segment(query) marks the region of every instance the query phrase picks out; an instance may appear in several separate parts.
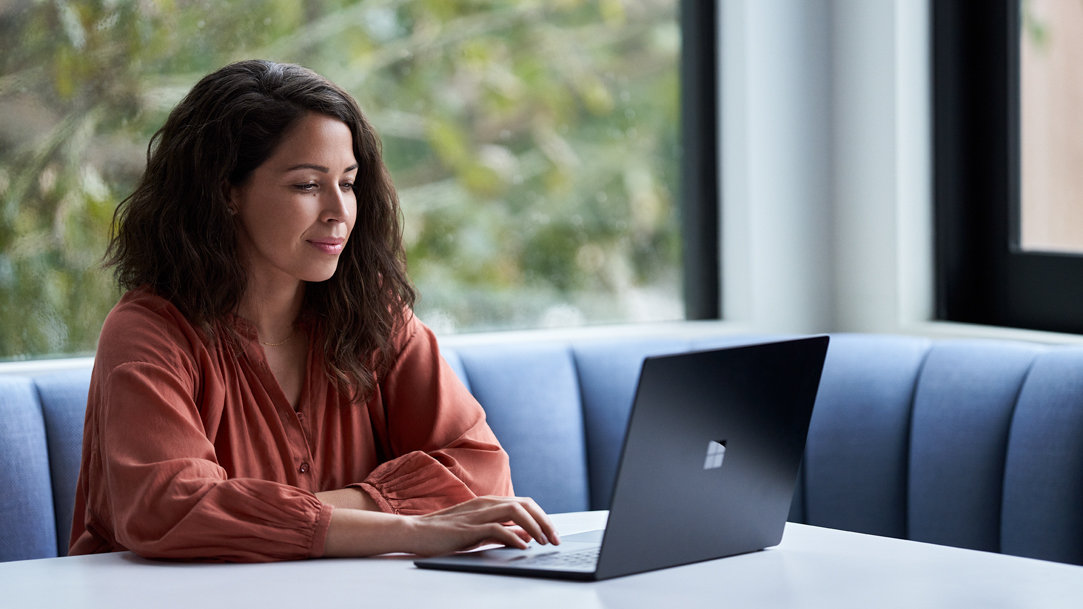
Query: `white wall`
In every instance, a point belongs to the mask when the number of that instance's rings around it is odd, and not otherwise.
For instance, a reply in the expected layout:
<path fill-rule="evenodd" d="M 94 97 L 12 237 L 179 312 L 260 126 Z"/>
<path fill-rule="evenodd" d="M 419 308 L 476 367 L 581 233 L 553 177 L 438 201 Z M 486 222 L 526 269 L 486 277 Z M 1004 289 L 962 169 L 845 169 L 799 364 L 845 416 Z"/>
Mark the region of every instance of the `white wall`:
<path fill-rule="evenodd" d="M 720 3 L 719 75 L 721 115 L 720 124 L 721 217 L 723 316 L 728 321 L 770 331 L 819 331 L 832 329 L 835 274 L 833 261 L 834 213 L 832 206 L 832 82 L 830 0 L 733 0 Z"/>
<path fill-rule="evenodd" d="M 835 265 L 838 279 L 834 287 L 836 322 L 838 329 L 862 331 L 901 331 L 933 316 L 932 208 L 931 191 L 930 50 L 927 4 L 920 0 L 835 0 L 833 4 L 834 94 L 834 146 L 836 162 L 833 181 L 836 219 Z"/>
<path fill-rule="evenodd" d="M 724 315 L 730 322 L 773 331 L 899 331 L 910 322 L 931 317 L 931 286 L 928 144 L 928 56 L 926 4 L 918 0 L 729 0 L 720 4 L 720 43 L 722 219 Z"/>

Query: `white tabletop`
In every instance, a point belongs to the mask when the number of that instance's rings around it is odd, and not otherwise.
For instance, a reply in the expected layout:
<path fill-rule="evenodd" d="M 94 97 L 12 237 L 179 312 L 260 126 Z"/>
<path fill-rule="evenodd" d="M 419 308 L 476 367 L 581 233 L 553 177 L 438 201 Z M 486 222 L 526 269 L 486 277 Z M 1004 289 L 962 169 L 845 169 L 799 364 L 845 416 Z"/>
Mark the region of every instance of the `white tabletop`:
<path fill-rule="evenodd" d="M 594 583 L 570 582 L 503 576 L 420 570 L 408 558 L 330 559 L 264 564 L 201 564 L 148 561 L 127 553 L 0 563 L 0 604 L 6 607 L 90 608 L 228 608 L 435 607 L 580 609 L 598 607 L 756 607 L 877 608 L 994 607 L 1032 608 L 1083 607 L 1083 567 L 857 534 L 789 523 L 781 545 L 761 552 Z M 554 516 L 563 535 L 598 527 L 606 519 L 603 511 Z"/>

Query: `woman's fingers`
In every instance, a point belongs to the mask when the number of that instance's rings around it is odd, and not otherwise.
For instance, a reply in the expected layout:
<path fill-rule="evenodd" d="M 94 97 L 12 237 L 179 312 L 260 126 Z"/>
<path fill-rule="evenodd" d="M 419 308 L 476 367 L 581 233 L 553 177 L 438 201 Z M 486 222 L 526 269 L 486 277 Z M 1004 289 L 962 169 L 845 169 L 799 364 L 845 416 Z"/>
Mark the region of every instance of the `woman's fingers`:
<path fill-rule="evenodd" d="M 530 498 L 520 498 L 522 501 L 521 505 L 524 507 L 539 527 L 544 538 L 554 545 L 560 545 L 560 540 L 556 528 L 549 516 Z"/>
<path fill-rule="evenodd" d="M 531 498 L 517 497 L 482 497 L 466 502 L 463 506 L 473 503 L 478 506 L 478 515 L 486 521 L 511 523 L 521 528 L 527 535 L 542 544 L 559 544 L 560 542 L 556 529 L 548 515 Z"/>
<path fill-rule="evenodd" d="M 497 523 L 490 523 L 488 526 L 492 536 L 486 543 L 498 543 L 502 545 L 523 549 L 527 547 L 530 540 L 529 536 L 518 527 L 510 527 Z"/>
<path fill-rule="evenodd" d="M 516 502 L 511 505 L 513 515 L 511 521 L 523 529 L 534 539 L 543 544 L 551 543 L 559 545 L 559 539 L 554 526 L 548 516 L 531 498 L 516 498 Z"/>

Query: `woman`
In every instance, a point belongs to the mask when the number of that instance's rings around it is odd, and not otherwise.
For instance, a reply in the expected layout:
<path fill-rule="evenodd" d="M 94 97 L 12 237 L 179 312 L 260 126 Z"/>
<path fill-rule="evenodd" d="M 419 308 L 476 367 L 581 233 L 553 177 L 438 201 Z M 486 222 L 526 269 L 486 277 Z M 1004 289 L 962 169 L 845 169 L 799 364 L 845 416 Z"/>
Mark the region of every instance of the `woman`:
<path fill-rule="evenodd" d="M 440 357 L 433 334 L 410 313 L 415 295 L 405 271 L 397 197 L 382 161 L 378 137 L 349 94 L 306 68 L 263 61 L 233 63 L 201 80 L 179 104 L 150 143 L 147 168 L 135 192 L 119 206 L 107 258 L 126 293 L 103 324 L 90 388 L 70 554 L 128 550 L 150 557 L 250 561 L 405 552 L 434 555 L 493 542 L 521 548 L 529 541 L 560 543 L 548 518 L 532 500 L 512 497 L 507 457 L 485 422 L 484 413 Z"/>

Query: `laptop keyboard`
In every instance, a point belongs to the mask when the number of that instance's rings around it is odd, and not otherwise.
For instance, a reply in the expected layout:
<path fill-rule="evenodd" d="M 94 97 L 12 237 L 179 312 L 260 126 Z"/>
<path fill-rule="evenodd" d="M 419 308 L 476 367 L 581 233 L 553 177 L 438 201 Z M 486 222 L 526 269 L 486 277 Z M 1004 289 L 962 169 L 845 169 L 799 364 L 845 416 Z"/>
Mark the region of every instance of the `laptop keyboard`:
<path fill-rule="evenodd" d="M 536 555 L 522 560 L 519 564 L 526 564 L 544 566 L 567 567 L 590 567 L 595 565 L 598 558 L 600 547 L 590 547 L 585 549 L 563 552 L 554 552 Z"/>

